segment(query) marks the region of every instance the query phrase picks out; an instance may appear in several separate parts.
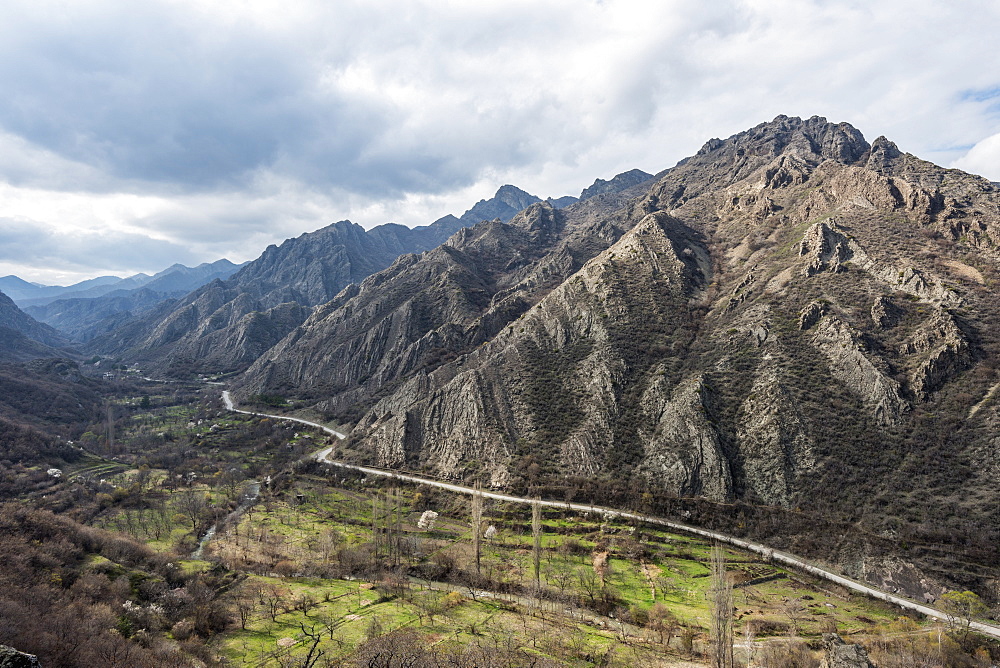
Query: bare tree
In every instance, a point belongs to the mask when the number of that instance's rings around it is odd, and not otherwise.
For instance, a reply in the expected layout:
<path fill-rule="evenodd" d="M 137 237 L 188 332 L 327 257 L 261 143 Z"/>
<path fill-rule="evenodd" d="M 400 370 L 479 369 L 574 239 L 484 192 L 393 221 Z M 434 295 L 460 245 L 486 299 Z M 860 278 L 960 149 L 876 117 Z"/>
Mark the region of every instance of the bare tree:
<path fill-rule="evenodd" d="M 261 586 L 257 581 L 251 580 L 245 580 L 236 592 L 233 598 L 234 604 L 242 629 L 246 630 L 250 621 L 257 610 L 261 600 Z"/>
<path fill-rule="evenodd" d="M 207 495 L 204 492 L 192 490 L 182 495 L 177 503 L 177 508 L 192 524 L 192 532 L 197 534 L 199 525 L 208 509 Z"/>
<path fill-rule="evenodd" d="M 733 668 L 734 664 L 733 651 L 733 585 L 726 572 L 724 553 L 720 545 L 716 544 L 713 548 L 711 558 L 712 573 L 711 626 L 710 640 L 712 664 L 713 668 Z"/>
<path fill-rule="evenodd" d="M 659 643 L 669 645 L 670 641 L 676 632 L 678 627 L 678 620 L 663 603 L 657 602 L 649 609 L 647 628 L 659 634 Z"/>
<path fill-rule="evenodd" d="M 532 502 L 532 523 L 533 545 L 533 565 L 535 586 L 536 590 L 540 588 L 540 569 L 541 547 L 541 508 L 539 499 L 535 498 Z"/>
<path fill-rule="evenodd" d="M 475 566 L 476 574 L 479 575 L 481 568 L 481 551 L 482 529 L 483 498 L 480 484 L 477 480 L 475 488 L 475 493 L 472 498 L 472 523 L 474 542 Z"/>

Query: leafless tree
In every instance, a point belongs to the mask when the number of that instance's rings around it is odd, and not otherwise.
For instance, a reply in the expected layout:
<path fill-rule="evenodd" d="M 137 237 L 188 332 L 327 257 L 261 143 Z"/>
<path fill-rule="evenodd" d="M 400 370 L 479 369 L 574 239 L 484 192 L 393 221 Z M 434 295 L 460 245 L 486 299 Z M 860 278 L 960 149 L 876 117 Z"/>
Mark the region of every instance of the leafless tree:
<path fill-rule="evenodd" d="M 539 499 L 535 498 L 532 502 L 532 524 L 533 546 L 533 562 L 534 584 L 536 590 L 540 589 L 540 572 L 541 550 L 541 508 Z"/>
<path fill-rule="evenodd" d="M 720 545 L 716 544 L 713 548 L 711 558 L 712 573 L 711 626 L 710 640 L 711 646 L 711 656 L 713 668 L 733 668 L 734 664 L 733 651 L 733 585 L 726 572 L 724 553 Z"/>
<path fill-rule="evenodd" d="M 481 551 L 482 529 L 483 499 L 480 483 L 477 481 L 475 488 L 475 493 L 472 498 L 472 525 L 474 541 L 475 567 L 476 574 L 479 575 L 481 568 Z"/>

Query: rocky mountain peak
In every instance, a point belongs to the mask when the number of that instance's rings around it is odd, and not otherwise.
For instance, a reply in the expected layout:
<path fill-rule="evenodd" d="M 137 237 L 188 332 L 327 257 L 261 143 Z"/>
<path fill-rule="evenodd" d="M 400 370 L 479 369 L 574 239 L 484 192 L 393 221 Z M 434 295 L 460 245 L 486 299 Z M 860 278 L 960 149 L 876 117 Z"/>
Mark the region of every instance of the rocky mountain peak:
<path fill-rule="evenodd" d="M 600 178 L 596 179 L 592 185 L 582 191 L 579 199 L 582 200 L 602 194 L 620 192 L 625 189 L 643 182 L 652 178 L 652 175 L 638 169 L 633 169 L 621 173 L 609 180 L 605 180 Z"/>
<path fill-rule="evenodd" d="M 519 211 L 528 207 L 529 205 L 539 201 L 538 198 L 512 185 L 507 184 L 500 187 L 493 198 Z"/>
<path fill-rule="evenodd" d="M 882 173 L 890 171 L 891 166 L 895 161 L 903 156 L 902 152 L 898 148 L 896 144 L 883 136 L 880 136 L 872 143 L 868 160 L 866 166 L 869 169 Z"/>
<path fill-rule="evenodd" d="M 870 146 L 859 131 L 848 123 L 830 123 L 826 118 L 815 116 L 808 119 L 779 115 L 773 121 L 760 124 L 749 130 L 737 134 L 725 140 L 711 138 L 699 151 L 696 157 L 720 153 L 712 157 L 718 158 L 731 153 L 737 158 L 748 156 L 767 156 L 773 158 L 785 154 L 795 155 L 815 163 L 828 158 L 844 164 L 853 164 L 862 158 L 869 150 Z"/>
<path fill-rule="evenodd" d="M 473 224 L 485 220 L 499 219 L 504 222 L 508 222 L 518 213 L 541 199 L 509 184 L 500 187 L 494 196 L 488 200 L 481 200 L 461 216 L 461 220 L 467 224 Z"/>

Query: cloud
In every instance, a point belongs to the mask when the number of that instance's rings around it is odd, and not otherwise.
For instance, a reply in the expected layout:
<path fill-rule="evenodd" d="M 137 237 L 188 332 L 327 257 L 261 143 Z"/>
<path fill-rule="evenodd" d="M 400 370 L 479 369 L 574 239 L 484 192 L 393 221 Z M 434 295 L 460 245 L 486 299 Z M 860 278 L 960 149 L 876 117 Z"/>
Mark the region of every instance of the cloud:
<path fill-rule="evenodd" d="M 870 138 L 885 133 L 903 149 L 946 165 L 1000 130 L 1000 53 L 992 47 L 1000 6 L 974 0 L 862 2 L 858 0 L 583 1 L 412 0 L 388 3 L 305 0 L 154 0 L 150 2 L 9 0 L 0 31 L 0 180 L 7 184 L 0 215 L 58 229 L 112 230 L 156 239 L 202 260 L 252 258 L 266 245 L 346 217 L 368 226 L 387 221 L 422 225 L 446 213 L 458 214 L 508 181 L 541 196 L 575 194 L 595 180 L 635 167 L 655 172 L 692 153 L 711 136 L 727 136 L 783 113 L 852 122 Z"/>
<path fill-rule="evenodd" d="M 954 162 L 951 166 L 969 172 L 981 175 L 995 182 L 1000 182 L 1000 133 L 990 136 L 977 143 L 962 157 Z"/>
<path fill-rule="evenodd" d="M 130 275 L 152 267 L 164 268 L 177 261 L 197 264 L 195 256 L 185 247 L 145 235 L 114 230 L 85 230 L 74 232 L 53 229 L 35 220 L 0 218 L 0 263 L 8 267 L 27 269 L 26 275 L 42 277 L 49 284 L 66 284 L 99 274 Z"/>

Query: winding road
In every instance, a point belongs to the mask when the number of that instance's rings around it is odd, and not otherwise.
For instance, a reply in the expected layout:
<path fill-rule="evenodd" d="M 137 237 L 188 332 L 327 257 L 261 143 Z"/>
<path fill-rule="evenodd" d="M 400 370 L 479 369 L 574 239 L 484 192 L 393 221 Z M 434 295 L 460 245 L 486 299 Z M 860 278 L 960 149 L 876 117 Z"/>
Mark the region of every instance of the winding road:
<path fill-rule="evenodd" d="M 227 390 L 222 392 L 222 400 L 226 409 L 230 411 L 249 415 L 272 418 L 291 421 L 299 423 L 319 429 L 340 439 L 345 439 L 347 435 L 317 423 L 294 417 L 275 415 L 251 411 L 242 410 L 236 408 L 232 400 L 230 392 Z"/>
<path fill-rule="evenodd" d="M 586 504 L 539 500 L 540 506 L 587 512 L 634 520 L 665 527 L 683 533 L 704 537 L 758 554 L 769 560 L 838 584 L 850 590 L 876 598 L 939 620 L 947 620 L 947 614 L 935 608 L 890 593 L 821 568 L 793 554 L 773 549 L 762 544 L 658 517 Z M 515 503 L 528 504 L 535 503 L 533 499 L 486 491 L 478 491 L 473 488 L 397 472 L 341 462 L 330 458 L 334 448 L 328 447 L 311 455 L 318 461 L 333 466 L 379 476 L 436 487 L 458 493 L 471 495 L 481 493 L 482 497 Z M 234 407 L 229 391 L 224 391 L 221 396 L 227 410 L 245 414 L 293 421 L 317 428 L 340 439 L 345 439 L 346 435 L 319 424 L 298 418 L 240 410 Z M 970 629 L 1000 640 L 1000 627 L 972 620 Z"/>

